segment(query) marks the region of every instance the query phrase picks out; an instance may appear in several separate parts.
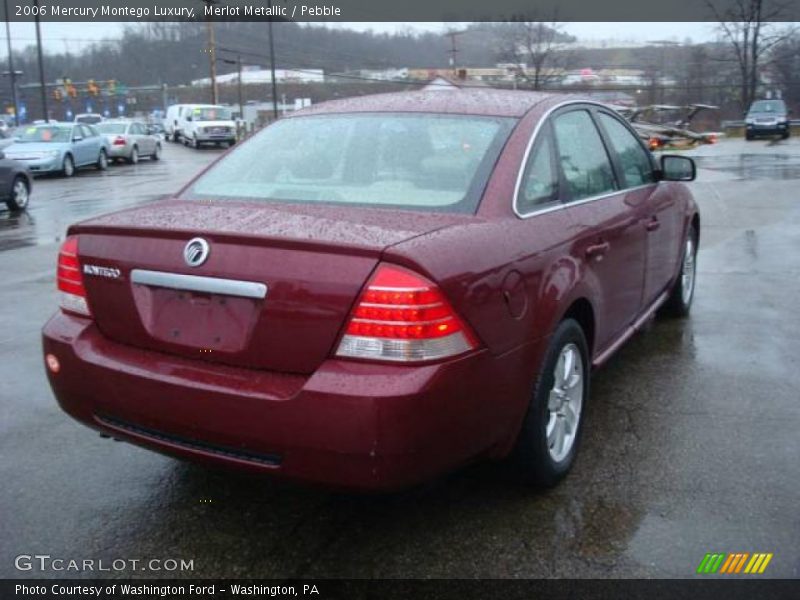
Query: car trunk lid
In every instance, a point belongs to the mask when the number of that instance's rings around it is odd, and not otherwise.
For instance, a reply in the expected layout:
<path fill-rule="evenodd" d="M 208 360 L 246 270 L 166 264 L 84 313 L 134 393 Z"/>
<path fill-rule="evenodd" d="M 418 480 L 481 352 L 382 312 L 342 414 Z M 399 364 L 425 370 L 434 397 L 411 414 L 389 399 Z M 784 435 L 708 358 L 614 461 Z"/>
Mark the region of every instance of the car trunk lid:
<path fill-rule="evenodd" d="M 467 219 L 467 216 L 344 207 L 272 204 L 188 202 L 172 200 L 107 215 L 71 227 L 70 234 L 80 234 L 79 251 L 89 304 L 98 327 L 108 338 L 133 346 L 237 366 L 301 373 L 311 373 L 329 355 L 356 297 L 384 251 L 389 246 Z M 208 259 L 197 267 L 188 266 L 183 254 L 188 242 L 199 236 L 209 244 Z"/>

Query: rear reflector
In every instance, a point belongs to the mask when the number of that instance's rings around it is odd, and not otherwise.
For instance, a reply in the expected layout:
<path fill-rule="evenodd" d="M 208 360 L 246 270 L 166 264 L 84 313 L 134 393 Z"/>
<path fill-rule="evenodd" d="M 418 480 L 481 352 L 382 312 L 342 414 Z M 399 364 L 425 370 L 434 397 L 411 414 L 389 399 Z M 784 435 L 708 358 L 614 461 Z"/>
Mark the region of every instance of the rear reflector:
<path fill-rule="evenodd" d="M 392 361 L 414 362 L 439 359 L 458 355 L 477 347 L 475 337 L 466 325 L 458 316 L 437 286 L 427 279 L 404 268 L 381 263 L 367 285 L 358 301 L 348 322 L 344 335 L 336 352 L 336 356 Z"/>
<path fill-rule="evenodd" d="M 70 236 L 64 242 L 59 253 L 57 269 L 57 286 L 61 293 L 60 306 L 63 311 L 85 316 L 91 316 L 86 298 L 86 292 L 83 284 L 78 255 L 78 236 Z"/>

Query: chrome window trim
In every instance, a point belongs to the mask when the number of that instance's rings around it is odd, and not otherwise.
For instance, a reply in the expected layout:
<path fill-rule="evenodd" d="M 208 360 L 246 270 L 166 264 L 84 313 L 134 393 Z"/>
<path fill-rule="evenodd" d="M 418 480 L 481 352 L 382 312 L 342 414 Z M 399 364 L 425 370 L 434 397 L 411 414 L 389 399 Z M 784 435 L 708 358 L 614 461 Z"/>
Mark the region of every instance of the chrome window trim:
<path fill-rule="evenodd" d="M 562 102 L 555 105 L 547 110 L 538 122 L 529 140 L 519 168 L 514 191 L 512 206 L 514 214 L 521 219 L 526 219 L 538 215 L 552 212 L 598 200 L 622 193 L 633 191 L 658 184 L 656 182 L 652 182 L 633 187 L 620 189 L 570 202 L 559 202 L 554 205 L 545 206 L 526 213 L 521 213 L 517 208 L 519 194 L 526 165 L 540 131 L 543 125 L 553 112 L 570 105 L 591 105 L 613 111 L 609 106 L 595 101 L 574 99 Z"/>
<path fill-rule="evenodd" d="M 135 269 L 131 273 L 130 278 L 132 283 L 157 287 L 200 292 L 257 299 L 265 299 L 268 289 L 266 284 L 254 282 L 165 272 Z"/>

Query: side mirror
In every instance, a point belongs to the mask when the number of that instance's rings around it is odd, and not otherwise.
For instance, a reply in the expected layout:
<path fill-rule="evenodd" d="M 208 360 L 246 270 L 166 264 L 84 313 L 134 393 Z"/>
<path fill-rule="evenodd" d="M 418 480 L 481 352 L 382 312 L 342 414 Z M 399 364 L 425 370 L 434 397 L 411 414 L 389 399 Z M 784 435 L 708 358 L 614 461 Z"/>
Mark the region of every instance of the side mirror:
<path fill-rule="evenodd" d="M 669 181 L 693 181 L 696 177 L 696 165 L 693 159 L 685 156 L 677 155 L 661 155 L 660 161 L 662 180 Z"/>

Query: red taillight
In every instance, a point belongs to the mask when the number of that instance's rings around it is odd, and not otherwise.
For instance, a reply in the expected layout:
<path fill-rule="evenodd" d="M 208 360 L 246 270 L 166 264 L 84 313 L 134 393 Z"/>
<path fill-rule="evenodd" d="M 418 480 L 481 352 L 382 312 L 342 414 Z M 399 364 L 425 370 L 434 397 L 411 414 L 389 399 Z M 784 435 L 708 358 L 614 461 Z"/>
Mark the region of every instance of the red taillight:
<path fill-rule="evenodd" d="M 112 145 L 119 146 L 123 146 L 127 143 L 126 142 L 125 138 L 121 136 L 117 136 L 112 143 Z"/>
<path fill-rule="evenodd" d="M 426 278 L 401 267 L 381 263 L 363 291 L 349 320 L 343 337 L 336 353 L 340 356 L 396 361 L 417 361 L 432 360 L 457 355 L 477 347 L 474 335 L 455 312 L 438 287 Z"/>
<path fill-rule="evenodd" d="M 78 236 L 70 236 L 63 243 L 58 256 L 57 275 L 57 286 L 61 293 L 60 306 L 64 311 L 86 316 L 90 315 L 78 257 Z"/>
<path fill-rule="evenodd" d="M 656 150 L 662 146 L 664 145 L 662 140 L 654 137 L 649 139 L 648 143 L 650 150 Z"/>

